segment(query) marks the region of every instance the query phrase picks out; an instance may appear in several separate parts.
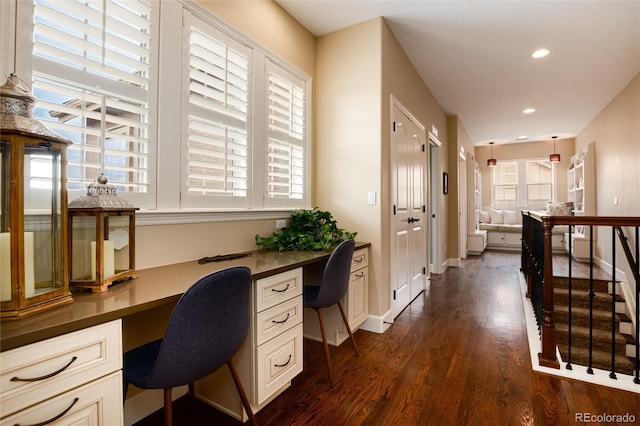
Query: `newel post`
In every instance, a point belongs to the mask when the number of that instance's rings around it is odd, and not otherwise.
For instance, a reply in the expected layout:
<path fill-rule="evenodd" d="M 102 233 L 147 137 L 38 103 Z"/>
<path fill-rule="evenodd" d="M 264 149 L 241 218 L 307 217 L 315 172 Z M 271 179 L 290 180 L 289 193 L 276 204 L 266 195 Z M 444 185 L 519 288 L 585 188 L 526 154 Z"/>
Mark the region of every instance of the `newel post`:
<path fill-rule="evenodd" d="M 542 221 L 544 236 L 544 270 L 543 293 L 543 321 L 541 329 L 541 335 L 542 351 L 538 355 L 540 365 L 559 369 L 560 365 L 556 357 L 556 351 L 557 339 L 555 326 L 553 318 L 554 308 L 554 290 L 552 248 L 552 232 L 553 224 L 550 216 L 543 216 Z"/>

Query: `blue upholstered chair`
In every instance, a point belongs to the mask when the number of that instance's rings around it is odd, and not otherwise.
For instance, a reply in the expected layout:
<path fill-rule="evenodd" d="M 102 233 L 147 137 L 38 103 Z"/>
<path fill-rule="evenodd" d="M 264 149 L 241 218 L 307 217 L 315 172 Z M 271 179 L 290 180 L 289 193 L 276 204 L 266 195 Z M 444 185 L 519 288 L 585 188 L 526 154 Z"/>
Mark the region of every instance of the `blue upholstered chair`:
<path fill-rule="evenodd" d="M 355 244 L 354 240 L 345 240 L 339 244 L 330 256 L 323 273 L 321 281 L 319 286 L 313 285 L 304 285 L 303 292 L 304 307 L 312 308 L 318 315 L 331 386 L 333 386 L 334 382 L 329 351 L 322 312 L 322 308 L 326 308 L 337 304 L 344 323 L 354 347 L 357 356 L 359 354 L 358 349 L 347 319 L 340 301 L 347 292 L 350 276 L 350 271 Z"/>
<path fill-rule="evenodd" d="M 251 271 L 245 267 L 234 267 L 206 275 L 189 288 L 178 301 L 171 315 L 164 337 L 124 353 L 124 395 L 129 384 L 145 389 L 164 389 L 165 425 L 172 425 L 172 405 L 171 392 L 173 387 L 189 384 L 189 394 L 194 397 L 194 381 L 208 375 L 226 363 L 229 368 L 245 409 L 252 423 L 257 424 L 236 370 L 231 360 L 242 344 L 248 332 L 250 317 L 250 305 Z"/>

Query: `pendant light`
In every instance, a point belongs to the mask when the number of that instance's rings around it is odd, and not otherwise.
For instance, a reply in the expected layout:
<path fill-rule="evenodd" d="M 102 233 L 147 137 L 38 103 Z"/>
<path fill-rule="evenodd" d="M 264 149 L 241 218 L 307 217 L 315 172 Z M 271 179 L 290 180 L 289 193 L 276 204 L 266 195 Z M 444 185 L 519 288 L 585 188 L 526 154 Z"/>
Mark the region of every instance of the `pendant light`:
<path fill-rule="evenodd" d="M 552 137 L 554 144 L 554 153 L 549 156 L 549 161 L 552 162 L 559 162 L 561 161 L 560 154 L 556 153 L 556 142 L 557 136 L 552 136 Z"/>
<path fill-rule="evenodd" d="M 490 144 L 491 152 L 490 158 L 487 161 L 487 167 L 495 167 L 497 163 L 497 161 L 494 157 L 493 159 L 492 148 L 492 147 L 494 143 L 493 141 L 488 144 Z"/>

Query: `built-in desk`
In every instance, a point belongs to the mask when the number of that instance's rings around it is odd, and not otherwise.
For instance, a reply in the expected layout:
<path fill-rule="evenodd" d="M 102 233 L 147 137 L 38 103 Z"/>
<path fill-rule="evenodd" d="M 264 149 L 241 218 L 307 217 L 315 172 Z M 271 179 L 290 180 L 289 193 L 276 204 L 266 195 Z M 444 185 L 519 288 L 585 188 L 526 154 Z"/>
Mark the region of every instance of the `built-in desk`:
<path fill-rule="evenodd" d="M 300 278 L 306 270 L 313 270 L 328 259 L 330 252 L 265 252 L 253 251 L 249 256 L 234 260 L 209 263 L 201 265 L 194 261 L 141 270 L 137 272 L 137 278 L 110 286 L 106 292 L 98 293 L 83 292 L 74 294 L 74 303 L 16 321 L 3 322 L 0 326 L 0 351 L 5 352 L 38 342 L 108 323 L 165 307 L 171 307 L 192 284 L 204 275 L 233 266 L 245 266 L 250 268 L 254 284 L 253 307 L 252 315 L 257 315 L 255 308 L 256 296 L 255 283 L 266 282 L 278 275 L 286 277 L 300 273 Z M 249 382 L 254 378 L 258 354 L 255 336 L 249 335 L 241 352 L 251 361 L 240 363 L 239 369 L 245 369 L 244 374 L 240 372 Z M 256 387 L 253 403 L 257 409 L 269 402 Z M 369 243 L 356 243 L 356 251 L 365 252 L 370 245 Z M 234 408 L 228 409 L 222 408 L 230 414 L 238 416 Z M 200 386 L 201 394 L 206 395 L 209 390 Z M 256 329 L 256 318 L 252 318 L 252 330 Z M 248 387 L 256 386 L 255 383 L 247 383 Z M 6 370 L 7 365 L 1 365 L 2 370 Z M 302 323 L 299 327 L 301 335 Z"/>

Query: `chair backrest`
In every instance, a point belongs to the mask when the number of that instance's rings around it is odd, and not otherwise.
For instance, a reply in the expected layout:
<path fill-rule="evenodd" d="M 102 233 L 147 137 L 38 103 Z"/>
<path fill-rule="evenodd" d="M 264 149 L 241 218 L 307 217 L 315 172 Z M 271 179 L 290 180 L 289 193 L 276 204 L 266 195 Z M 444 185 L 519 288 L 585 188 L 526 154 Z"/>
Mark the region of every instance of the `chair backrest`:
<path fill-rule="evenodd" d="M 152 372 L 147 381 L 148 387 L 159 388 L 174 387 L 190 383 L 209 374 L 229 361 L 241 346 L 248 332 L 250 317 L 250 303 L 251 273 L 248 267 L 234 267 L 212 273 L 198 280 L 182 295 L 172 313 Z"/>
<path fill-rule="evenodd" d="M 331 254 L 324 269 L 319 291 L 317 299 L 313 303 L 314 307 L 327 307 L 336 304 L 344 295 L 348 289 L 352 259 L 355 246 L 355 241 L 350 239 L 341 242 Z"/>

